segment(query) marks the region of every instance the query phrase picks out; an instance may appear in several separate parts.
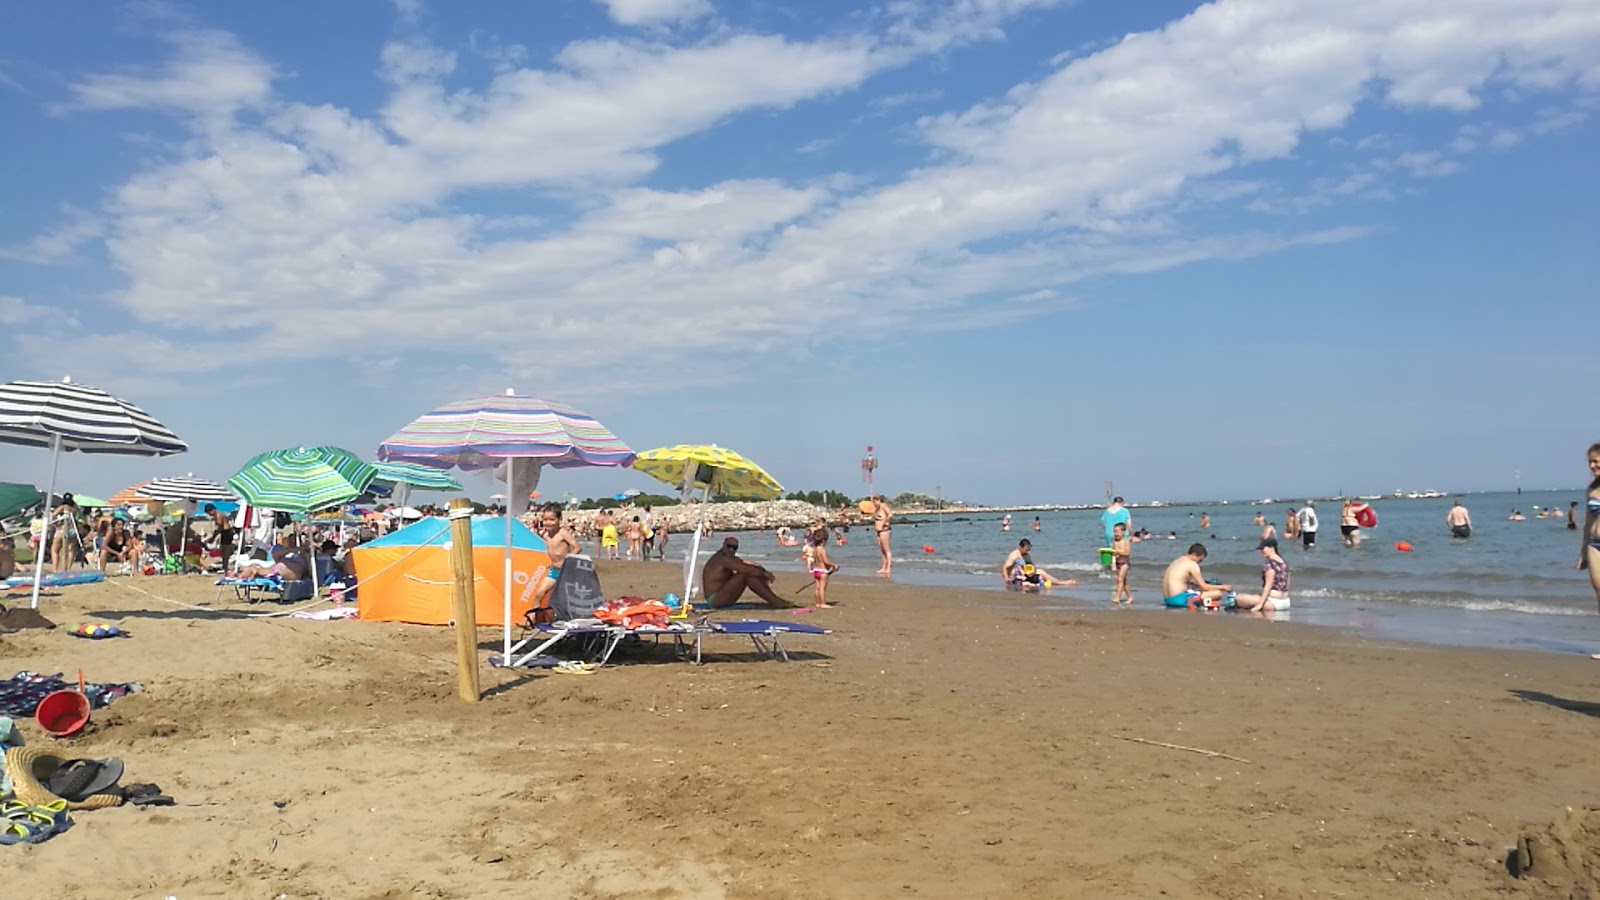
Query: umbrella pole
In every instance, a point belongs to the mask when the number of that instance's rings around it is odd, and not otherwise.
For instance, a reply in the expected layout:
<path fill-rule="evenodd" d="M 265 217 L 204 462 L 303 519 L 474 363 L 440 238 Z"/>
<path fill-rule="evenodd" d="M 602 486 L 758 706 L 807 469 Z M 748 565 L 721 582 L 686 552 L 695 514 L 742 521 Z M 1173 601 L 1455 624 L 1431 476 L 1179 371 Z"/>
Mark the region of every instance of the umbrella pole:
<path fill-rule="evenodd" d="M 506 487 L 504 565 L 503 632 L 503 647 L 502 658 L 503 664 L 509 666 L 511 662 L 512 628 L 512 554 L 512 538 L 511 507 L 516 457 L 508 457 L 506 461 Z"/>
<path fill-rule="evenodd" d="M 32 590 L 31 607 L 36 609 L 39 603 L 40 585 L 44 557 L 50 550 L 50 527 L 54 511 L 50 506 L 57 480 L 58 466 L 62 443 L 60 435 L 55 435 L 52 439 L 52 456 L 50 474 L 45 499 L 45 506 L 39 546 L 35 559 L 35 575 Z"/>
<path fill-rule="evenodd" d="M 710 493 L 710 489 L 708 485 L 703 493 L 700 505 L 700 512 L 686 562 L 685 589 L 684 599 L 687 604 L 694 595 L 697 561 L 706 519 Z"/>

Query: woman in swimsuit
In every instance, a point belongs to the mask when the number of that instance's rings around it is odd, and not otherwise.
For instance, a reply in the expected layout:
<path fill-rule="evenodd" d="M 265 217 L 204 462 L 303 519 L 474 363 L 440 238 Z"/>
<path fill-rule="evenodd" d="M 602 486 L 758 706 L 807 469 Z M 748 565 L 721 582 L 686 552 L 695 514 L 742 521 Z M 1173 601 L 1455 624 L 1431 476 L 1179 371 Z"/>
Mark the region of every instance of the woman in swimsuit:
<path fill-rule="evenodd" d="M 1260 541 L 1257 548 L 1262 552 L 1263 568 L 1263 586 L 1260 595 L 1236 595 L 1235 608 L 1242 611 L 1267 612 L 1288 610 L 1291 604 L 1289 598 L 1290 576 L 1286 561 L 1279 555 L 1277 540 L 1268 538 Z"/>
<path fill-rule="evenodd" d="M 1290 507 L 1288 511 L 1284 529 L 1284 535 L 1286 540 L 1294 540 L 1300 537 L 1297 509 Z"/>
<path fill-rule="evenodd" d="M 1581 570 L 1586 570 L 1598 604 L 1600 604 L 1600 442 L 1588 448 L 1587 461 L 1591 476 L 1586 499 L 1586 510 L 1577 566 Z M 1600 659 L 1600 653 L 1593 654 L 1591 658 Z"/>
<path fill-rule="evenodd" d="M 883 562 L 877 574 L 890 576 L 892 568 L 892 555 L 890 542 L 892 511 L 879 494 L 872 498 L 873 508 L 872 519 L 877 545 Z"/>

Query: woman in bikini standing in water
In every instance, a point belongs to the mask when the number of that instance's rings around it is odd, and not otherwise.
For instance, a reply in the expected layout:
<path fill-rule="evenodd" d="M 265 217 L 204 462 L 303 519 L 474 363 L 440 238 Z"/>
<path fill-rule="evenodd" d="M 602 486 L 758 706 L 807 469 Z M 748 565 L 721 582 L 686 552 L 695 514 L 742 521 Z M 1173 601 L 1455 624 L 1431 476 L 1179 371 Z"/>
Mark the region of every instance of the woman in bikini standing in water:
<path fill-rule="evenodd" d="M 875 495 L 872 499 L 873 506 L 872 519 L 877 545 L 883 562 L 877 573 L 889 577 L 892 569 L 892 557 L 890 542 L 892 511 L 880 495 Z"/>
<path fill-rule="evenodd" d="M 1598 604 L 1600 601 L 1600 443 L 1595 443 L 1587 451 L 1587 462 L 1591 478 L 1587 488 L 1586 510 L 1577 565 L 1579 570 L 1586 570 Z M 1591 654 L 1591 659 L 1600 659 L 1600 653 Z"/>

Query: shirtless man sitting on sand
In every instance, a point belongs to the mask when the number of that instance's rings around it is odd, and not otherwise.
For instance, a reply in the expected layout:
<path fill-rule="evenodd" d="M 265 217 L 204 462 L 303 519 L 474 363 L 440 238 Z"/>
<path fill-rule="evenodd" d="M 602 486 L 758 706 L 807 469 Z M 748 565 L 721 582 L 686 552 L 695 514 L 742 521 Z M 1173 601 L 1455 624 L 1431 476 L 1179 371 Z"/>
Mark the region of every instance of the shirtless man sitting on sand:
<path fill-rule="evenodd" d="M 1207 551 L 1203 544 L 1197 543 L 1191 545 L 1185 555 L 1179 557 L 1168 566 L 1163 577 L 1163 592 L 1167 606 L 1184 606 L 1192 610 L 1203 604 L 1207 606 L 1215 605 L 1233 590 L 1230 585 L 1209 585 L 1201 572 L 1200 564 L 1207 556 Z"/>
<path fill-rule="evenodd" d="M 749 588 L 773 608 L 791 608 L 795 605 L 778 596 L 770 587 L 775 577 L 772 572 L 763 567 L 742 560 L 736 555 L 739 544 L 737 537 L 728 536 L 724 541 L 721 548 L 709 558 L 703 569 L 702 580 L 708 604 L 715 609 L 733 606 Z"/>
<path fill-rule="evenodd" d="M 547 607 L 560 575 L 560 571 L 565 560 L 571 554 L 582 553 L 576 537 L 562 521 L 562 509 L 560 504 L 550 503 L 540 507 L 538 533 L 544 539 L 550 562 L 549 566 L 540 578 L 534 594 L 532 604 L 535 609 Z"/>

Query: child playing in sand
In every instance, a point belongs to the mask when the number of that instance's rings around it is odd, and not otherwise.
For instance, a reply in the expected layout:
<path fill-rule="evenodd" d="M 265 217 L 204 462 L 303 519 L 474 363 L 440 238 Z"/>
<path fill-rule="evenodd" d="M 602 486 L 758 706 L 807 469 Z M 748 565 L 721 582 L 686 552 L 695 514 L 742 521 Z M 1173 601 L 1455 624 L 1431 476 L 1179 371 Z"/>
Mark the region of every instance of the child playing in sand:
<path fill-rule="evenodd" d="M 814 608 L 832 608 L 825 598 L 829 578 L 838 567 L 830 562 L 826 548 L 829 534 L 825 531 L 808 533 L 802 555 L 804 561 L 814 580 Z"/>
<path fill-rule="evenodd" d="M 1126 533 L 1126 524 L 1118 522 L 1114 527 L 1112 545 L 1113 565 L 1116 581 L 1112 599 L 1114 605 L 1122 605 L 1122 597 L 1126 597 L 1126 604 L 1131 607 L 1132 600 L 1131 591 L 1128 586 L 1128 577 L 1131 566 L 1131 543 Z"/>

